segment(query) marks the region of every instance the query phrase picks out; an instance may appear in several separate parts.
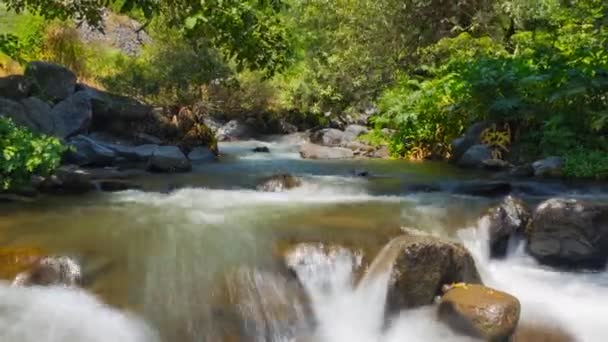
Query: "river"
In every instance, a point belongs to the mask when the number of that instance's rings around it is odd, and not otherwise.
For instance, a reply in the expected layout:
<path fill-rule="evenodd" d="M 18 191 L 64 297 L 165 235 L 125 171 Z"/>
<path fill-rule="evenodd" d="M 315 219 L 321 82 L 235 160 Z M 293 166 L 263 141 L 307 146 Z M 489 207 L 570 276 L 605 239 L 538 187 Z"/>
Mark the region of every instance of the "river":
<path fill-rule="evenodd" d="M 560 327 L 584 342 L 608 341 L 608 272 L 566 273 L 539 266 L 523 252 L 523 246 L 513 246 L 506 261 L 489 260 L 484 226 L 477 223 L 479 215 L 501 198 L 476 197 L 448 191 L 459 184 L 492 176 L 460 170 L 439 162 L 411 163 L 393 160 L 313 161 L 300 159 L 297 153 L 298 135 L 265 142 L 255 141 L 220 144 L 223 155 L 219 163 L 195 166 L 192 173 L 176 175 L 146 175 L 137 180 L 144 190 L 71 197 L 50 197 L 31 204 L 0 205 L 0 245 L 41 247 L 53 253 L 77 256 L 94 268 L 103 269 L 85 291 L 61 288 L 16 288 L 0 283 L 0 341 L 15 342 L 148 342 L 249 341 L 390 342 L 467 341 L 436 322 L 430 307 L 403 312 L 386 323 L 383 315 L 386 287 L 382 281 L 354 289 L 349 258 L 300 275 L 311 301 L 311 313 L 298 300 L 282 289 L 281 267 L 276 246 L 287 241 L 344 241 L 365 247 L 400 226 L 412 227 L 461 242 L 473 253 L 484 283 L 517 296 L 522 304 L 522 323 Z M 533 204 L 555 194 L 608 201 L 608 189 L 594 184 L 577 184 L 523 182 L 519 188 L 525 200 Z M 290 173 L 303 178 L 302 187 L 281 193 L 256 192 L 255 185 L 264 177 L 278 173 Z M 413 186 L 438 183 L 444 191 L 411 193 Z M 252 153 L 251 148 L 262 144 L 268 146 L 272 153 Z M 275 297 L 286 307 L 277 311 L 268 298 Z M 361 169 L 369 173 L 367 177 L 355 176 Z M 243 314 L 235 320 L 234 311 Z"/>

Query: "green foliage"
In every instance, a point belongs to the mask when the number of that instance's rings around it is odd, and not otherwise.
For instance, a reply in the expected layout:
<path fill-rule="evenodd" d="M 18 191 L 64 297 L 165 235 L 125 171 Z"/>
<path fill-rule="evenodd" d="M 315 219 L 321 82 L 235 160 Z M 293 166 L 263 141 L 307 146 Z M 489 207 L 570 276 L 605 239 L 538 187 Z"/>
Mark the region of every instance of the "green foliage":
<path fill-rule="evenodd" d="M 590 150 L 582 148 L 577 148 L 569 151 L 565 156 L 564 174 L 568 177 L 585 178 L 608 179 L 608 150 Z"/>
<path fill-rule="evenodd" d="M 524 3 L 524 0 L 507 2 L 511 5 L 532 6 L 539 11 L 525 11 L 529 16 L 514 7 L 507 8 L 510 13 L 518 13 L 514 21 L 521 27 L 529 27 L 533 30 L 516 30 L 510 34 L 507 41 L 482 35 L 478 38 L 465 32 L 453 38 L 444 38 L 437 43 L 420 50 L 420 61 L 425 63 L 416 70 L 409 70 L 397 84 L 385 90 L 379 101 L 381 114 L 374 119 L 377 126 L 398 129 L 391 142 L 391 150 L 395 155 L 408 156 L 425 148 L 428 157 L 437 154 L 446 155 L 449 151 L 447 144 L 462 133 L 463 129 L 473 122 L 484 120 L 501 124 L 507 123 L 514 128 L 513 134 L 528 146 L 534 146 L 539 155 L 571 155 L 583 169 L 601 171 L 583 165 L 601 164 L 598 155 L 605 149 L 608 118 L 608 30 L 602 23 L 608 16 L 608 6 L 596 1 L 591 7 L 588 2 L 577 2 L 569 7 L 550 1 Z M 589 154 L 589 162 L 580 163 L 585 154 L 580 152 L 581 148 L 587 151 L 598 151 Z M 571 167 L 573 175 L 589 176 L 588 172 Z"/>
<path fill-rule="evenodd" d="M 59 166 L 62 155 L 66 149 L 57 138 L 42 135 L 38 136 L 23 128 L 17 127 L 10 119 L 0 118 L 0 191 L 18 187 L 28 182 L 32 174 L 47 175 Z"/>

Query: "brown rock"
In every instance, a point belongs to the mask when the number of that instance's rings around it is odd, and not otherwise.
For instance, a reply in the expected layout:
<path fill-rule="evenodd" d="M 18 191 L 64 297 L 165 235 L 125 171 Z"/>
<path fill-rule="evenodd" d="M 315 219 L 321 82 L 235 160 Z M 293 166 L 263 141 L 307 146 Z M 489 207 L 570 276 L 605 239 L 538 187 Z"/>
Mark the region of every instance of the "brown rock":
<path fill-rule="evenodd" d="M 0 249 L 0 279 L 12 280 L 20 273 L 32 268 L 38 261 L 47 255 L 47 253 L 41 249 L 36 247 L 6 247 Z"/>
<path fill-rule="evenodd" d="M 444 284 L 463 282 L 472 283 L 482 283 L 473 259 L 465 247 L 460 244 L 444 240 L 413 230 L 408 230 L 406 234 L 391 240 L 378 255 L 370 267 L 368 272 L 361 282 L 365 282 L 368 278 L 391 272 L 387 299 L 388 311 L 393 312 L 408 308 L 431 304 L 436 296 L 441 294 L 441 289 Z"/>
<path fill-rule="evenodd" d="M 300 179 L 294 176 L 287 174 L 278 174 L 265 179 L 262 183 L 257 186 L 257 190 L 261 191 L 272 192 L 279 192 L 301 186 L 302 183 Z"/>
<path fill-rule="evenodd" d="M 482 219 L 487 221 L 490 238 L 490 253 L 492 257 L 505 257 L 508 245 L 510 239 L 519 236 L 523 236 L 525 229 L 531 218 L 531 212 L 523 201 L 508 195 L 499 206 L 491 208 Z"/>
<path fill-rule="evenodd" d="M 486 341 L 507 341 L 516 329 L 520 314 L 520 304 L 518 299 L 506 293 L 480 285 L 470 284 L 458 284 L 449 288 L 442 298 L 438 308 L 439 319 L 446 323 L 454 330 L 470 336 L 482 338 Z"/>

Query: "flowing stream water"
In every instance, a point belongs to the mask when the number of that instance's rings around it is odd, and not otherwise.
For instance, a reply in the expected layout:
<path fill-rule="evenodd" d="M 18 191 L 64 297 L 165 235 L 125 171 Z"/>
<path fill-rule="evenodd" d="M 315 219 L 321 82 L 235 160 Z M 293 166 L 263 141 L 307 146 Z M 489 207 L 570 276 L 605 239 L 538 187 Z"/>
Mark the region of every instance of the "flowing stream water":
<path fill-rule="evenodd" d="M 478 216 L 501 199 L 454 194 L 447 191 L 411 194 L 412 185 L 435 183 L 448 190 L 457 184 L 490 176 L 459 170 L 443 163 L 413 163 L 385 160 L 313 161 L 300 159 L 297 152 L 298 135 L 264 142 L 256 141 L 221 144 L 222 160 L 216 164 L 195 166 L 192 173 L 177 175 L 148 175 L 136 180 L 144 185 L 144 190 L 74 197 L 53 197 L 31 204 L 0 205 L 0 246 L 36 246 L 57 254 L 77 256 L 86 267 L 102 269 L 84 290 L 60 288 L 16 288 L 0 282 L 0 342 L 142 342 L 255 341 L 386 342 L 470 341 L 436 321 L 432 307 L 404 311 L 386 321 L 384 315 L 387 280 L 385 275 L 353 287 L 353 258 L 344 255 L 329 263 L 322 259 L 296 271 L 311 303 L 305 306 L 285 274 L 280 255 L 280 245 L 297 241 L 344 241 L 357 246 L 370 246 L 403 225 L 463 243 L 473 254 L 485 284 L 515 295 L 522 303 L 521 324 L 541 324 L 551 329 L 558 327 L 584 342 L 608 342 L 608 272 L 566 273 L 539 266 L 523 252 L 523 246 L 514 246 L 505 261 L 489 260 L 486 231 Z M 533 204 L 555 194 L 584 197 L 596 201 L 608 201 L 608 190 L 596 184 L 527 183 L 521 183 L 524 199 Z M 288 172 L 303 178 L 303 187 L 280 193 L 256 192 L 255 185 L 266 176 Z M 252 153 L 252 147 L 266 144 L 272 153 Z M 366 170 L 370 177 L 355 177 L 356 170 Z"/>

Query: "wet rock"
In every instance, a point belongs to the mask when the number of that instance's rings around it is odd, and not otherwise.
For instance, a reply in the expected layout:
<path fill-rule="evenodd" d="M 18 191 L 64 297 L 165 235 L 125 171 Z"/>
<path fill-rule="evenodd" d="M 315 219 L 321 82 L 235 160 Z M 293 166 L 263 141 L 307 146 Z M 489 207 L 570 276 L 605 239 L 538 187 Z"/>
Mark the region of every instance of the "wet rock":
<path fill-rule="evenodd" d="M 513 177 L 520 178 L 525 178 L 534 176 L 534 169 L 531 164 L 523 164 L 525 165 L 520 165 L 513 168 L 509 171 L 509 175 Z"/>
<path fill-rule="evenodd" d="M 33 83 L 33 93 L 37 96 L 55 102 L 66 99 L 74 93 L 76 88 L 76 77 L 74 73 L 65 67 L 55 64 L 45 62 L 35 61 L 27 64 L 25 70 L 24 75 Z"/>
<path fill-rule="evenodd" d="M 94 181 L 94 183 L 100 191 L 109 192 L 114 192 L 130 190 L 137 189 L 142 189 L 139 185 L 128 181 L 122 180 L 115 180 L 110 179 L 106 180 L 102 180 Z"/>
<path fill-rule="evenodd" d="M 503 196 L 508 194 L 512 191 L 512 187 L 509 182 L 499 181 L 470 181 L 468 182 L 463 182 L 458 184 L 453 188 L 452 192 L 459 194 L 471 195 L 473 196 L 492 197 Z"/>
<path fill-rule="evenodd" d="M 216 301 L 213 315 L 221 317 L 223 321 L 231 321 L 230 327 L 225 327 L 218 325 L 214 326 L 214 335 L 235 338 L 240 341 L 250 340 L 255 341 L 296 340 L 297 337 L 307 333 L 312 325 L 310 321 L 311 314 L 302 288 L 295 281 L 274 273 L 263 270 L 242 267 L 226 273 L 223 283 L 214 292 L 214 297 Z M 219 339 L 230 341 L 232 339 Z M 227 332 L 224 328 L 228 328 Z"/>
<path fill-rule="evenodd" d="M 223 126 L 217 130 L 216 136 L 219 141 L 234 141 L 248 138 L 252 136 L 252 130 L 249 125 L 238 120 L 231 120 Z"/>
<path fill-rule="evenodd" d="M 370 175 L 369 171 L 365 170 L 353 170 L 352 173 L 354 176 L 359 177 L 366 177 L 370 176 Z"/>
<path fill-rule="evenodd" d="M 302 158 L 309 159 L 344 159 L 353 158 L 354 154 L 352 150 L 346 148 L 334 147 L 330 147 L 307 143 L 300 146 L 300 154 Z"/>
<path fill-rule="evenodd" d="M 542 263 L 555 266 L 568 267 L 581 267 L 604 268 L 608 259 L 608 204 L 598 204 L 576 199 L 554 198 L 541 203 L 534 212 L 531 223 L 526 233 L 528 242 L 527 248 L 530 254 Z"/>
<path fill-rule="evenodd" d="M 39 186 L 39 190 L 44 193 L 61 194 L 81 194 L 96 190 L 96 185 L 92 182 L 91 177 L 87 174 L 85 170 L 79 168 L 73 165 L 64 165 L 55 170 L 54 174 L 46 178 Z"/>
<path fill-rule="evenodd" d="M 534 170 L 534 176 L 539 177 L 562 177 L 563 166 L 564 162 L 562 158 L 553 156 L 555 157 L 549 157 L 545 159 L 539 160 L 533 163 L 532 167 Z"/>
<path fill-rule="evenodd" d="M 260 146 L 253 148 L 252 151 L 258 153 L 269 153 L 270 151 L 268 147 L 264 146 Z"/>
<path fill-rule="evenodd" d="M 8 280 L 12 280 L 20 273 L 29 269 L 41 259 L 49 254 L 45 251 L 36 247 L 4 247 L 0 249 L 0 279 Z"/>
<path fill-rule="evenodd" d="M 29 96 L 31 92 L 32 83 L 28 78 L 22 75 L 11 75 L 4 77 L 0 77 L 0 97 L 7 98 L 13 100 L 19 100 L 25 98 Z"/>
<path fill-rule="evenodd" d="M 198 163 L 210 162 L 218 160 L 216 155 L 212 150 L 207 147 L 203 147 L 199 146 L 192 149 L 192 150 L 188 155 L 188 159 L 193 162 Z"/>
<path fill-rule="evenodd" d="M 390 270 L 390 277 L 387 298 L 387 311 L 396 312 L 406 308 L 416 307 L 433 303 L 435 296 L 440 295 L 442 286 L 446 284 L 463 282 L 472 283 L 482 283 L 473 259 L 465 247 L 460 244 L 440 239 L 415 230 L 408 230 L 405 234 L 390 241 L 376 257 L 365 276 L 360 282 L 370 281 L 368 279 L 380 276 Z"/>
<path fill-rule="evenodd" d="M 481 122 L 471 125 L 463 136 L 456 139 L 452 142 L 452 156 L 453 160 L 458 161 L 465 153 L 472 146 L 480 143 L 480 136 L 483 131 L 488 125 L 486 122 Z"/>
<path fill-rule="evenodd" d="M 91 123 L 92 117 L 91 101 L 87 93 L 83 91 L 79 91 L 60 102 L 52 108 L 51 115 L 53 116 L 55 123 L 54 135 L 63 138 L 67 138 L 87 131 Z"/>
<path fill-rule="evenodd" d="M 487 223 L 490 237 L 490 255 L 496 258 L 505 256 L 507 251 L 510 239 L 523 237 L 524 231 L 531 218 L 531 212 L 523 201 L 508 195 L 500 205 L 490 209 L 486 215 L 482 218 L 482 222 Z"/>
<path fill-rule="evenodd" d="M 57 257 L 44 257 L 39 260 L 27 271 L 23 272 L 16 276 L 13 282 L 13 286 L 55 286 L 59 285 L 68 286 L 76 286 L 80 284 L 82 277 L 80 265 L 73 258 L 63 256 Z"/>
<path fill-rule="evenodd" d="M 287 174 L 278 174 L 270 177 L 262 181 L 257 187 L 257 191 L 275 192 L 279 192 L 287 190 L 298 187 L 302 185 L 302 183 L 300 179 L 294 176 Z"/>
<path fill-rule="evenodd" d="M 175 146 L 157 146 L 149 160 L 147 168 L 151 171 L 160 172 L 183 172 L 190 171 L 191 167 L 190 162 L 181 150 Z"/>
<path fill-rule="evenodd" d="M 113 150 L 104 145 L 103 142 L 97 141 L 89 136 L 79 135 L 69 139 L 69 145 L 73 148 L 66 153 L 66 159 L 69 163 L 73 163 L 82 166 L 110 166 L 115 164 L 118 154 Z"/>
<path fill-rule="evenodd" d="M 520 323 L 512 337 L 512 342 L 575 342 L 577 341 L 569 332 L 565 331 L 561 327 L 554 325 L 539 323 L 534 324 Z"/>
<path fill-rule="evenodd" d="M 500 171 L 509 169 L 512 165 L 506 161 L 499 159 L 486 159 L 481 162 L 483 168 L 488 170 L 495 171 Z"/>
<path fill-rule="evenodd" d="M 319 145 L 328 146 L 338 146 L 342 143 L 344 136 L 344 132 L 338 129 L 332 128 L 327 128 L 314 132 L 311 136 L 311 142 Z"/>
<path fill-rule="evenodd" d="M 29 97 L 21 100 L 20 102 L 23 106 L 27 116 L 36 127 L 36 132 L 47 134 L 54 134 L 56 125 L 54 116 L 51 113 L 52 109 L 49 104 L 35 97 Z"/>
<path fill-rule="evenodd" d="M 491 342 L 507 341 L 514 332 L 518 324 L 521 308 L 518 299 L 506 293 L 480 285 L 472 284 L 458 284 L 447 288 L 447 292 L 443 296 L 438 307 L 438 313 L 439 319 L 446 323 L 455 331 Z"/>
<path fill-rule="evenodd" d="M 283 258 L 286 266 L 291 272 L 298 273 L 304 276 L 308 273 L 309 276 L 322 270 L 329 271 L 341 261 L 345 264 L 352 265 L 352 272 L 362 271 L 364 267 L 369 264 L 369 260 L 364 260 L 364 255 L 362 250 L 352 250 L 339 244 L 315 242 L 303 242 L 285 247 L 279 253 Z"/>
<path fill-rule="evenodd" d="M 345 128 L 345 129 L 343 134 L 341 143 L 344 144 L 356 141 L 357 138 L 362 135 L 368 132 L 369 131 L 367 127 L 359 125 L 350 125 Z"/>
<path fill-rule="evenodd" d="M 473 145 L 464 153 L 458 161 L 458 165 L 462 167 L 473 168 L 484 168 L 484 161 L 491 159 L 493 159 L 492 153 L 490 148 L 484 145 Z"/>

